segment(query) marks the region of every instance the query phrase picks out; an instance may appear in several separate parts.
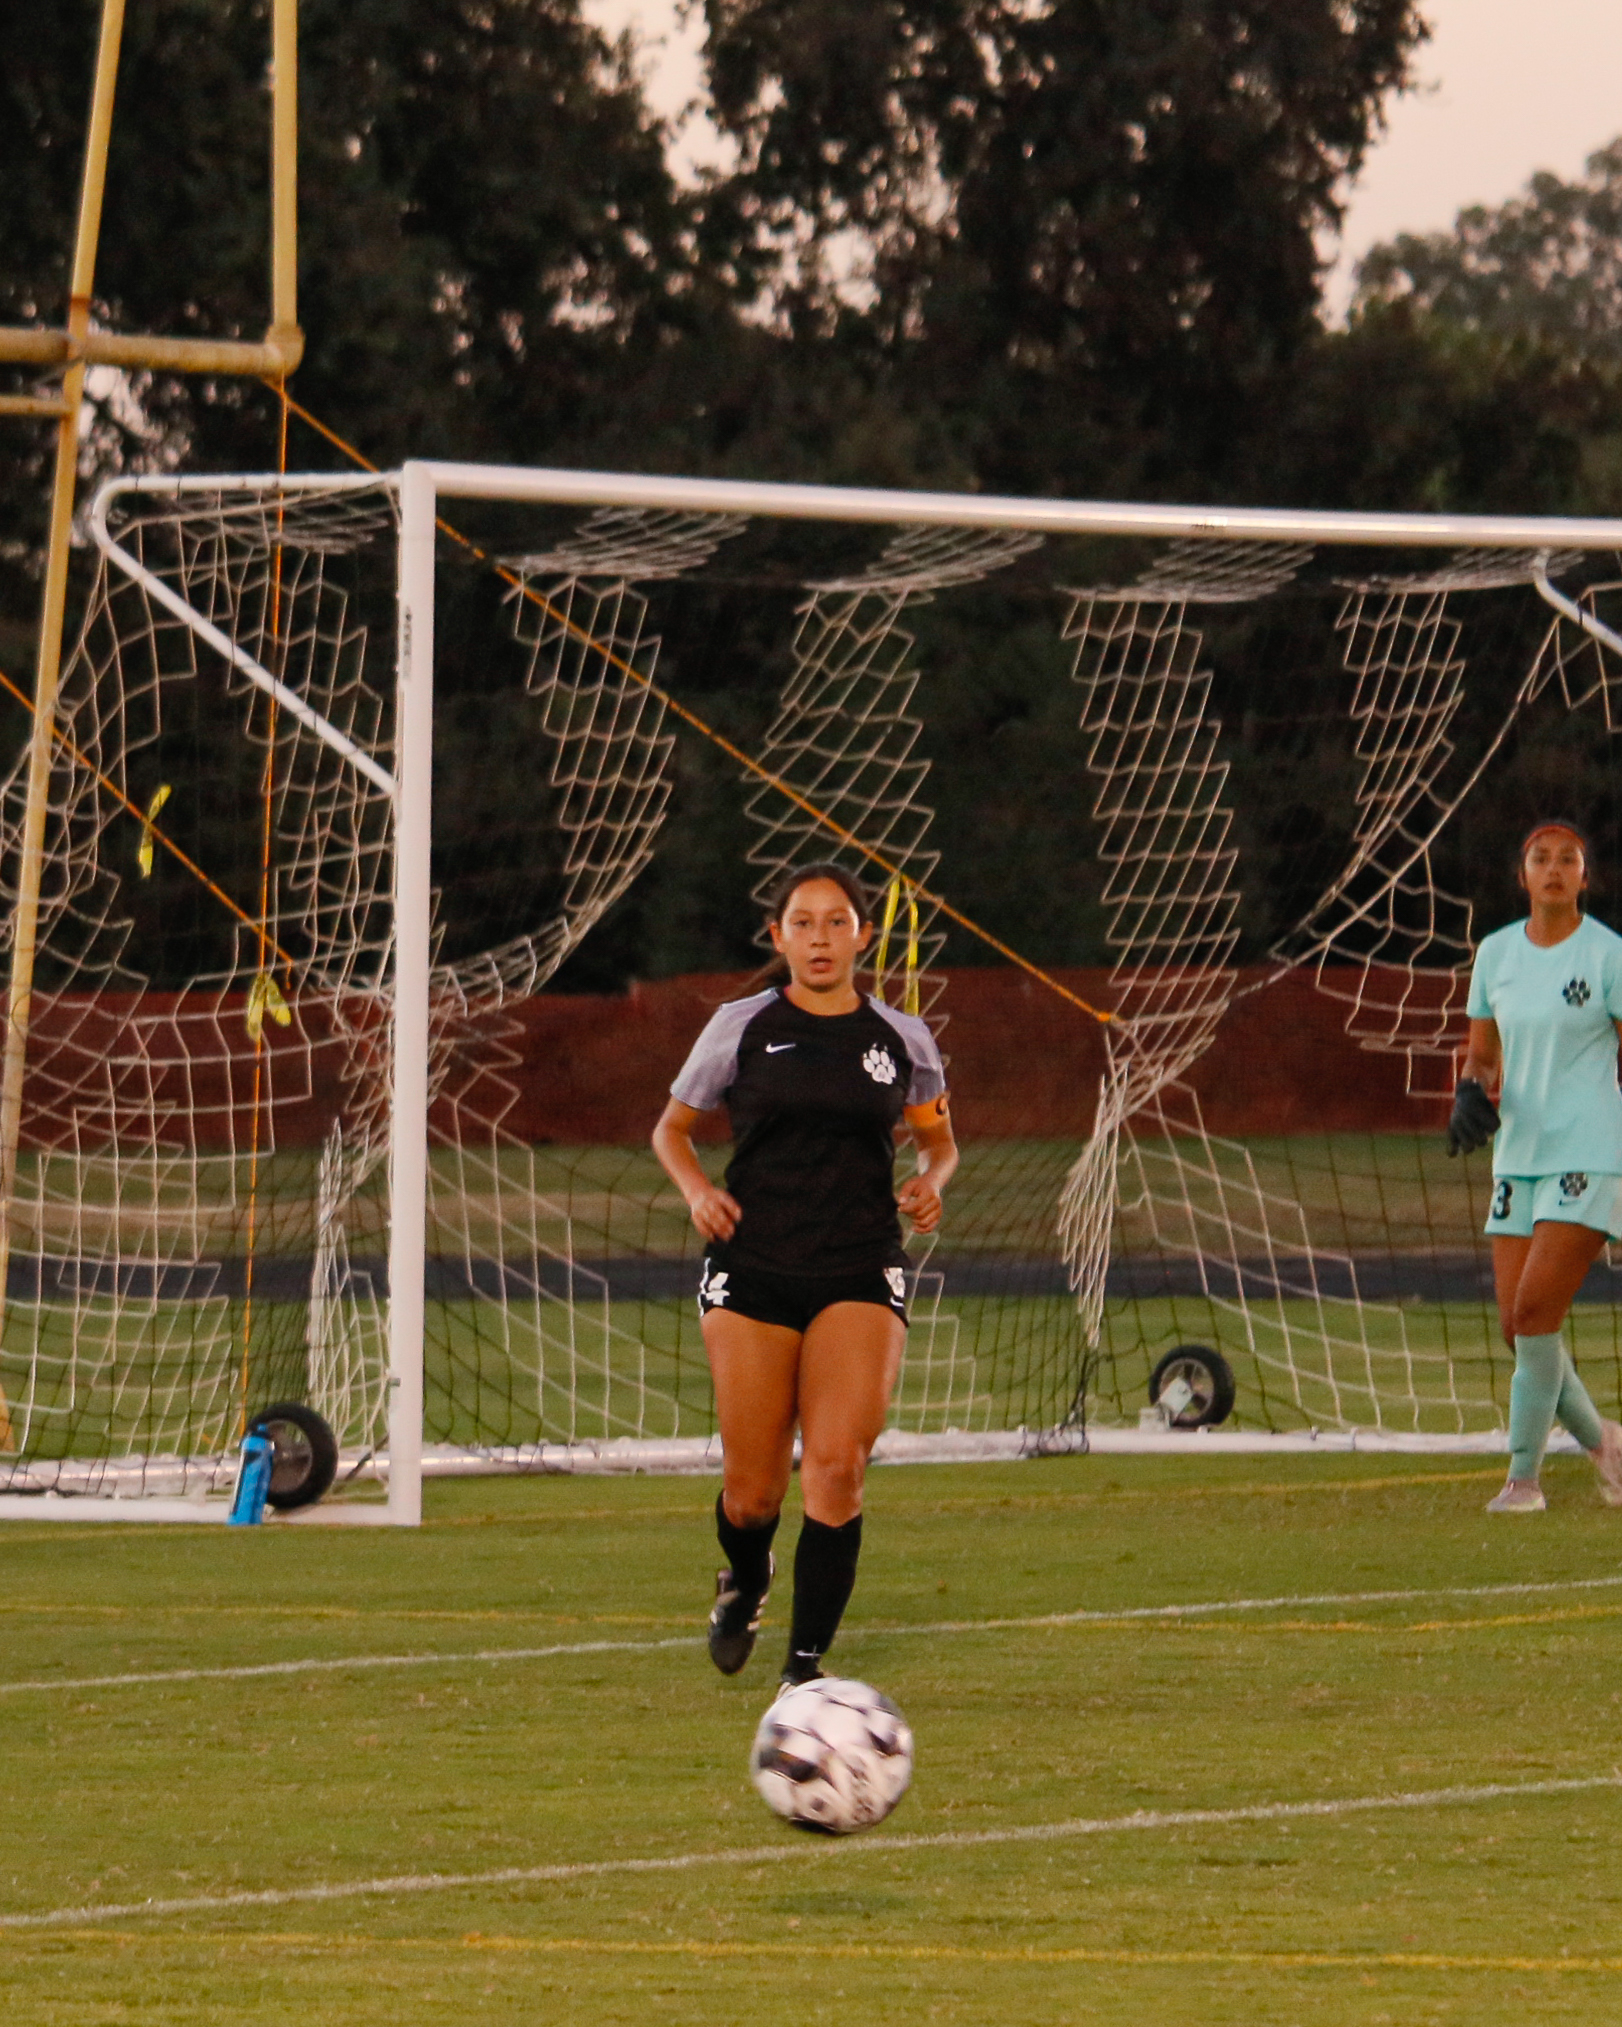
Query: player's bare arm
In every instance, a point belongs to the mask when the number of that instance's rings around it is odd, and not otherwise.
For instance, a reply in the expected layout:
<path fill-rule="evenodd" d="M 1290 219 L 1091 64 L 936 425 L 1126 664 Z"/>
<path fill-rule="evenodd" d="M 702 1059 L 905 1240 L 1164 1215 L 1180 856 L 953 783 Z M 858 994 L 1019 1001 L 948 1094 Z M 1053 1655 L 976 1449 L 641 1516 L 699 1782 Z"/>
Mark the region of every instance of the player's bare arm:
<path fill-rule="evenodd" d="M 1465 1056 L 1459 1072 L 1460 1081 L 1472 1080 L 1480 1084 L 1489 1096 L 1496 1097 L 1500 1088 L 1502 1072 L 1502 1045 L 1496 1021 L 1489 1019 L 1471 1019 L 1470 1023 Z"/>
<path fill-rule="evenodd" d="M 959 1157 L 950 1121 L 947 1096 L 943 1094 L 921 1106 L 907 1108 L 903 1115 L 919 1157 L 919 1171 L 904 1183 L 897 1196 L 899 1211 L 910 1219 L 915 1233 L 926 1234 L 938 1229 L 942 1213 L 942 1194 L 956 1169 Z"/>
<path fill-rule="evenodd" d="M 698 1160 L 692 1141 L 692 1131 L 702 1112 L 675 1099 L 669 1100 L 652 1136 L 652 1145 L 662 1167 L 681 1193 L 688 1206 L 694 1226 L 706 1240 L 728 1240 L 734 1235 L 742 1211 L 729 1192 L 712 1182 Z"/>

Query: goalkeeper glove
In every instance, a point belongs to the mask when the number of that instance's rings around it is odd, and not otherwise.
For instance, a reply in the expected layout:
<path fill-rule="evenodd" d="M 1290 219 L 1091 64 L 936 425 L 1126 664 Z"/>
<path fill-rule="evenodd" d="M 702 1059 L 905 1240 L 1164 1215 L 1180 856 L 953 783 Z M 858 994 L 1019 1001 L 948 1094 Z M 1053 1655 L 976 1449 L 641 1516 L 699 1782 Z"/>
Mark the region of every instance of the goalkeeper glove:
<path fill-rule="evenodd" d="M 1480 1082 L 1471 1077 L 1458 1082 L 1447 1136 L 1449 1157 L 1471 1153 L 1483 1147 L 1500 1127 L 1500 1114 Z"/>

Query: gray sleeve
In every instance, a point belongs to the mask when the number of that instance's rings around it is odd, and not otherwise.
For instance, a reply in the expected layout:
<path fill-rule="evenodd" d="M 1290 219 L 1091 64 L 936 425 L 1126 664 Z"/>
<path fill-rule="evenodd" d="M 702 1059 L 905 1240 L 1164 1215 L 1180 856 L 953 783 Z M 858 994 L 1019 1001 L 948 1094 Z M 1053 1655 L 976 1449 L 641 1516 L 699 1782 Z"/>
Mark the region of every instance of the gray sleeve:
<path fill-rule="evenodd" d="M 721 1006 L 704 1028 L 669 1090 L 672 1097 L 700 1112 L 717 1108 L 735 1078 L 740 1038 L 751 1020 L 774 996 L 770 991 Z"/>
<path fill-rule="evenodd" d="M 933 1032 L 922 1018 L 902 1013 L 871 999 L 869 1004 L 895 1031 L 905 1045 L 912 1070 L 905 1103 L 908 1108 L 925 1104 L 942 1095 L 947 1089 L 945 1071 Z"/>

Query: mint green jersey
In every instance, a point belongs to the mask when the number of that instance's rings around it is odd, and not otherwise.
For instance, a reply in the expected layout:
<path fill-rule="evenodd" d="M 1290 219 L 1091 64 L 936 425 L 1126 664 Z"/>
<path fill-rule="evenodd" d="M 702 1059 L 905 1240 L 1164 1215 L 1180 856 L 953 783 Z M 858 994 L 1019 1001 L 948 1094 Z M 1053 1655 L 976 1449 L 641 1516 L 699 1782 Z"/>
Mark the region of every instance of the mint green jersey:
<path fill-rule="evenodd" d="M 1622 1172 L 1622 1093 L 1618 1087 L 1618 1018 L 1622 1018 L 1622 937 L 1588 916 L 1575 932 L 1557 945 L 1543 949 L 1531 942 L 1521 921 L 1488 935 L 1478 948 L 1467 1003 L 1468 1016 L 1496 1022 L 1503 1049 L 1503 1082 L 1499 1103 L 1503 1124 L 1493 1143 L 1494 1174 L 1533 1177 L 1576 1171 Z"/>

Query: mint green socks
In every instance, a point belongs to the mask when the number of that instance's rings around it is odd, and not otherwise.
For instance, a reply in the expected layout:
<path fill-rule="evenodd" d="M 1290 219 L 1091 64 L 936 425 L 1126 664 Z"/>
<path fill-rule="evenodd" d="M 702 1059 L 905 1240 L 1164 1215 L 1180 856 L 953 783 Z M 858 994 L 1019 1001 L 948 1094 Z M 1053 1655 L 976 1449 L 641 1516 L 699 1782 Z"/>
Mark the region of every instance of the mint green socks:
<path fill-rule="evenodd" d="M 1516 1364 L 1511 1387 L 1509 1423 L 1510 1457 L 1509 1476 L 1513 1479 L 1536 1479 L 1548 1436 L 1557 1419 L 1587 1451 L 1598 1448 L 1602 1439 L 1602 1422 L 1577 1373 L 1560 1332 L 1515 1337 Z"/>

